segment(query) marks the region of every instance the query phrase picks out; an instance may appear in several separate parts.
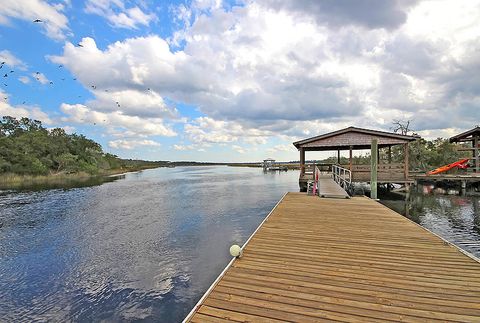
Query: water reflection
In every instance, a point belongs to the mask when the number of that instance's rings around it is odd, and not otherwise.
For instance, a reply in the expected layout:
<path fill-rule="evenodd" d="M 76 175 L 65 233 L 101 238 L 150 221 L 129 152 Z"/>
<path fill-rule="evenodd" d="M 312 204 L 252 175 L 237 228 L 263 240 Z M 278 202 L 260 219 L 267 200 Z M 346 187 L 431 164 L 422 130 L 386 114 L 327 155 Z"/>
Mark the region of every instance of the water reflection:
<path fill-rule="evenodd" d="M 243 243 L 285 192 L 298 190 L 298 172 L 292 172 L 263 174 L 261 169 L 219 167 L 179 167 L 150 170 L 128 175 L 122 180 L 86 187 L 23 192 L 4 192 L 0 194 L 0 314 L 3 321 L 73 321 L 134 321 L 177 322 L 185 316 L 223 268 L 229 260 L 228 247 L 233 243 Z"/>
<path fill-rule="evenodd" d="M 417 189 L 412 191 L 408 194 L 399 194 L 391 193 L 381 195 L 381 202 L 391 208 L 439 235 L 463 249 L 480 258 L 480 197 L 476 196 L 465 197 L 456 195 L 448 195 L 440 194 L 431 188 L 419 185 Z"/>

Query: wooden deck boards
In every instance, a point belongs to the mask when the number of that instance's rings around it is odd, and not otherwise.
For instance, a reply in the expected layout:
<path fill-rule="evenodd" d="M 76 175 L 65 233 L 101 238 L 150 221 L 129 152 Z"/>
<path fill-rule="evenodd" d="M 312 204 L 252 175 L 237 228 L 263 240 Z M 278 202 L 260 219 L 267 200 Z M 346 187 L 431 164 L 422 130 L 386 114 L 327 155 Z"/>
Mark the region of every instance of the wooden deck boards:
<path fill-rule="evenodd" d="M 334 181 L 332 176 L 333 175 L 330 174 L 326 175 L 321 175 L 318 180 L 318 186 L 319 194 L 317 194 L 321 197 L 332 198 L 349 198 L 349 196 L 347 192 L 339 185 Z"/>
<path fill-rule="evenodd" d="M 436 236 L 391 210 L 370 199 L 358 197 L 350 199 L 324 199 L 300 193 L 288 193 L 245 247 L 243 258 L 235 260 L 190 318 L 190 322 L 215 322 L 236 321 L 275 322 L 284 321 L 307 322 L 337 321 L 352 322 L 373 322 L 396 321 L 421 322 L 429 321 L 480 322 L 480 263 L 462 253 Z"/>

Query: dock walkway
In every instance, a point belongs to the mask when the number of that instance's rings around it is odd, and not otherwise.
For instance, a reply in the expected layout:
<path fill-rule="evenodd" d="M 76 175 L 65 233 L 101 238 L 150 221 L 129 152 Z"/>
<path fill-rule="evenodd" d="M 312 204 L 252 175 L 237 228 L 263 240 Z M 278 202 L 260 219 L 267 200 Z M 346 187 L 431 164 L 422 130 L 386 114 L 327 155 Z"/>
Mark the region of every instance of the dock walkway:
<path fill-rule="evenodd" d="M 349 198 L 348 194 L 339 184 L 335 182 L 331 174 L 322 174 L 318 179 L 318 196 L 328 198 Z"/>
<path fill-rule="evenodd" d="M 271 213 L 244 248 L 243 258 L 233 260 L 188 317 L 186 321 L 195 322 L 256 321 L 265 322 L 292 321 L 299 322 L 343 321 L 348 322 L 373 322 L 396 321 L 420 322 L 431 321 L 480 322 L 480 263 L 430 232 L 377 202 L 363 197 L 354 197 L 350 199 L 323 199 L 301 193 L 288 193 Z"/>

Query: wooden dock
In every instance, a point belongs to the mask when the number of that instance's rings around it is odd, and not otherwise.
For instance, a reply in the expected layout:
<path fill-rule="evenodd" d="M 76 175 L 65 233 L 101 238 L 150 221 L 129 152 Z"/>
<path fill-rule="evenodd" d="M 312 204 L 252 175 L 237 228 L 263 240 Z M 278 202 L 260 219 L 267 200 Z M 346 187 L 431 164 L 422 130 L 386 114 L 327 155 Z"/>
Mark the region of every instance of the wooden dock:
<path fill-rule="evenodd" d="M 335 182 L 331 174 L 325 174 L 319 176 L 318 183 L 318 196 L 325 198 L 348 198 L 350 197 L 346 191 L 340 186 Z"/>
<path fill-rule="evenodd" d="M 187 322 L 277 322 L 281 321 L 310 322 L 334 321 L 357 322 L 373 322 L 396 321 L 421 322 L 429 321 L 480 322 L 480 263 L 425 229 L 379 203 L 364 197 L 356 197 L 349 199 L 323 199 L 301 193 L 288 193 L 274 209 L 245 245 L 242 259 L 233 259 L 187 318 Z"/>

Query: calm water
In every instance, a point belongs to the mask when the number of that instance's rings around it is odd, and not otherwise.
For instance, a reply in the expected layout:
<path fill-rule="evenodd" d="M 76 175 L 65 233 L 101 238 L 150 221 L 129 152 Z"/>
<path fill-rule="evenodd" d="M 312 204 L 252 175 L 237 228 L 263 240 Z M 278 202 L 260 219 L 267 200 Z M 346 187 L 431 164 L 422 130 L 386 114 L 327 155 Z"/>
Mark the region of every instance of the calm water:
<path fill-rule="evenodd" d="M 254 230 L 285 192 L 298 190 L 298 171 L 264 174 L 261 169 L 218 167 L 188 167 L 182 168 L 148 170 L 140 173 L 128 174 L 123 179 L 89 187 L 23 192 L 0 192 L 0 321 L 141 321 L 174 322 L 181 321 L 229 261 L 228 248 L 233 243 L 242 244 Z M 387 197 L 385 203 L 430 229 L 458 243 L 462 242 L 467 250 L 480 253 L 472 244 L 480 244 L 479 198 L 469 198 L 411 193 L 407 205 L 403 199 Z"/>
<path fill-rule="evenodd" d="M 32 192 L 0 192 L 0 321 L 89 321 L 93 320 L 122 321 L 138 320 L 168 322 L 181 321 L 229 261 L 228 249 L 232 243 L 242 244 L 246 240 L 285 192 L 298 190 L 298 173 L 294 171 L 263 174 L 262 169 L 218 167 L 190 167 L 186 168 L 163 168 L 127 175 L 122 179 L 97 186 L 59 190 L 47 190 Z"/>
<path fill-rule="evenodd" d="M 428 187 L 420 186 L 411 192 L 408 196 L 404 195 L 392 194 L 381 196 L 382 203 L 400 213 L 433 232 L 453 243 L 459 247 L 480 258 L 480 196 L 469 196 L 465 197 L 456 195 L 446 195 L 436 193 Z"/>

